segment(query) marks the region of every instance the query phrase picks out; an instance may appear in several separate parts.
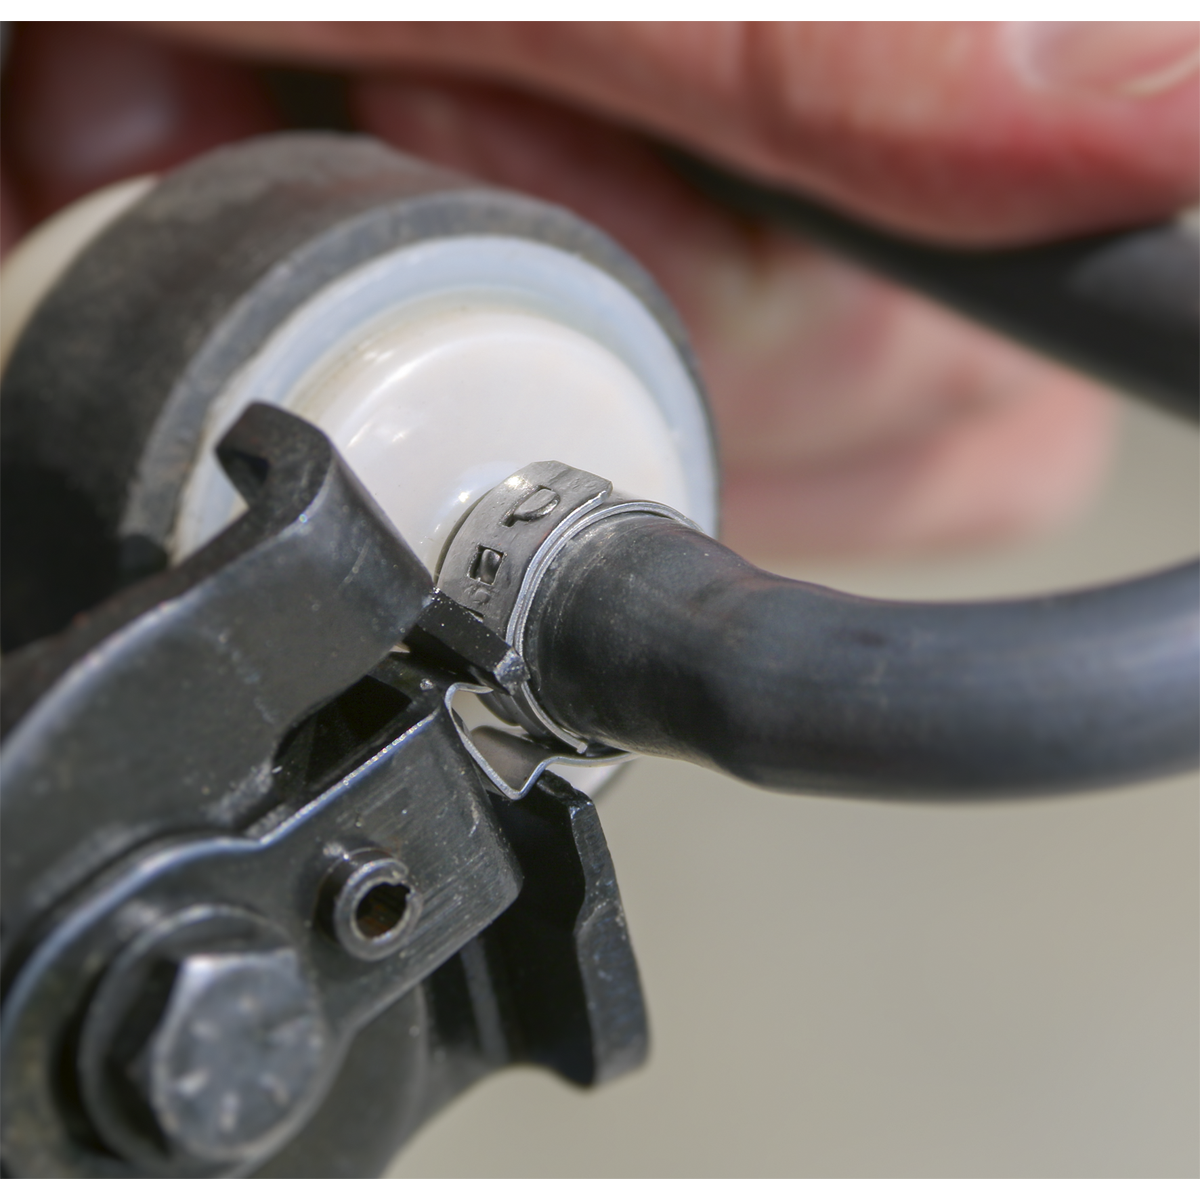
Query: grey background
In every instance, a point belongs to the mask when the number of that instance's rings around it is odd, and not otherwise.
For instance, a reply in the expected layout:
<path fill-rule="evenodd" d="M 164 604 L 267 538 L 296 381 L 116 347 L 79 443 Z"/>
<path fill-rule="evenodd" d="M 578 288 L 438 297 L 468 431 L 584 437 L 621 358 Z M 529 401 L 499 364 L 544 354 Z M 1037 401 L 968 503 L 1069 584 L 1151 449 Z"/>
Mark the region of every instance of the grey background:
<path fill-rule="evenodd" d="M 642 760 L 601 799 L 600 811 L 614 857 L 650 1007 L 653 1047 L 645 1069 L 592 1094 L 531 1069 L 509 1071 L 486 1081 L 434 1120 L 396 1161 L 402 1176 L 1192 1176 L 1199 1167 L 1200 853 L 1197 776 L 1078 798 L 963 808 L 839 801 L 762 793 L 686 765 Z M 917 565 L 835 568 L 803 563 L 764 563 L 773 570 L 864 593 L 905 598 L 988 596 L 1099 582 L 1194 555 L 1200 540 L 1200 466 L 1194 429 L 1129 405 L 1117 464 L 1103 496 L 1076 527 L 1038 545 Z"/>

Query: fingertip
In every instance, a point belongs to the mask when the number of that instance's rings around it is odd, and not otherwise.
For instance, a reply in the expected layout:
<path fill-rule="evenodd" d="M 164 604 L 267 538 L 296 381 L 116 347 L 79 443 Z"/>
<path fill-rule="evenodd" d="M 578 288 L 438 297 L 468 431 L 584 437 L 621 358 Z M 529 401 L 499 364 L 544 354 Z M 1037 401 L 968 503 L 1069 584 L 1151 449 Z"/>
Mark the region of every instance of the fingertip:
<path fill-rule="evenodd" d="M 1180 88 L 1200 72 L 1200 29 L 1195 22 L 1011 22 L 1004 29 L 1004 39 L 1018 74 L 1033 88 L 1041 91 L 1095 96 L 1119 100 L 1164 94 Z"/>
<path fill-rule="evenodd" d="M 778 180 L 807 188 L 870 219 L 936 241 L 1002 246 L 1159 219 L 1194 201 L 1200 181 L 1200 93 L 1192 56 L 1199 26 L 1138 39 L 1121 28 L 1105 44 L 1132 42 L 1123 66 L 1102 66 L 1096 36 L 1087 55 L 1065 36 L 1051 37 L 1029 27 L 978 23 L 793 26 L 774 37 L 756 29 L 745 56 L 746 91 L 753 94 L 758 168 Z"/>

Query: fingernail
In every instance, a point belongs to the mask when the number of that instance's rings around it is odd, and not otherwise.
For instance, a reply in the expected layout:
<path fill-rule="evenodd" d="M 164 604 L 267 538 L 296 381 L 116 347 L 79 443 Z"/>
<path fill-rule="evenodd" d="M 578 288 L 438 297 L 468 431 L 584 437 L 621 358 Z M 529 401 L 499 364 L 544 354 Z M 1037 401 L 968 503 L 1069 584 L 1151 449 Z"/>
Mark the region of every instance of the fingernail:
<path fill-rule="evenodd" d="M 1047 90 L 1134 97 L 1151 96 L 1166 92 L 1194 77 L 1200 67 L 1200 22 L 1022 22 L 1009 25 L 1009 46 L 1018 71 L 1030 85 Z"/>

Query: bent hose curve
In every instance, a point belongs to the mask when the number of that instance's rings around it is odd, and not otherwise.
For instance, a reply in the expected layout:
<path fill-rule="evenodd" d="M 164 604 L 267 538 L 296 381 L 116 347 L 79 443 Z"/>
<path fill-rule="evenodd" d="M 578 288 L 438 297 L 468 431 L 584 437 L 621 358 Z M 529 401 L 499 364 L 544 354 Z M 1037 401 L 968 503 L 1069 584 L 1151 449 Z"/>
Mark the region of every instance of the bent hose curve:
<path fill-rule="evenodd" d="M 962 798 L 1047 793 L 1115 784 L 1189 769 L 1200 755 L 1200 563 L 1105 587 L 1032 599 L 977 603 L 912 603 L 866 599 L 768 574 L 697 531 L 662 518 L 628 515 L 597 524 L 565 548 L 546 577 L 531 614 L 527 650 L 538 699 L 556 721 L 586 737 L 634 751 L 690 760 L 778 790 L 921 798 Z"/>

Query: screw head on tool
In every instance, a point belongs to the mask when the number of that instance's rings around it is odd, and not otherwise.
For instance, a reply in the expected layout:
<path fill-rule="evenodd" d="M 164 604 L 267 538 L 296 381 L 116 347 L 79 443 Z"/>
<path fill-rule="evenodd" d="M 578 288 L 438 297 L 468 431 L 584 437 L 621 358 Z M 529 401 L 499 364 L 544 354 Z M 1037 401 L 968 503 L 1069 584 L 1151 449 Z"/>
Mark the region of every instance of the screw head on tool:
<path fill-rule="evenodd" d="M 76 1063 L 80 1099 L 97 1135 L 112 1153 L 143 1171 L 158 1176 L 222 1176 L 276 1153 L 315 1111 L 334 1075 L 333 1040 L 315 979 L 282 930 L 250 911 L 219 905 L 196 905 L 159 917 L 134 936 L 112 961 L 91 998 L 81 1029 Z"/>
<path fill-rule="evenodd" d="M 264 951 L 188 955 L 178 967 L 165 1010 L 142 1051 L 128 1069 L 167 1141 L 190 1156 L 212 1162 L 235 1161 L 255 1156 L 278 1140 L 323 1073 L 328 1037 L 317 1000 L 292 949 Z"/>

